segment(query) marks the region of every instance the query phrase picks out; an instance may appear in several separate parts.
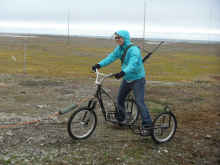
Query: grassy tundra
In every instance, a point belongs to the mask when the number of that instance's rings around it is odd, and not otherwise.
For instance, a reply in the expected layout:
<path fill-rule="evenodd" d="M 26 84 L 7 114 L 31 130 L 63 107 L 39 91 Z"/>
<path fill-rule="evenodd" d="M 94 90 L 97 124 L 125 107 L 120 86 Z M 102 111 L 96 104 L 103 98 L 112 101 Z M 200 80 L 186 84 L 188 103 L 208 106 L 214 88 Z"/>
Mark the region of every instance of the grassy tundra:
<path fill-rule="evenodd" d="M 113 51 L 116 46 L 115 41 L 110 39 L 101 39 L 89 38 L 71 37 L 69 45 L 67 43 L 67 38 L 58 37 L 56 38 L 47 36 L 49 37 L 37 37 L 27 38 L 26 57 L 26 73 L 33 75 L 62 76 L 68 76 L 81 77 L 90 76 L 91 66 L 95 64 L 104 58 Z M 154 81 L 191 82 L 197 79 L 211 83 L 219 83 L 220 77 L 220 62 L 219 57 L 220 47 L 219 43 L 211 44 L 213 43 L 192 43 L 164 42 L 145 63 L 146 77 L 149 80 Z M 0 69 L 1 73 L 21 74 L 23 73 L 24 51 L 24 38 L 1 37 L 0 44 Z M 107 73 L 120 71 L 120 60 L 107 67 L 102 69 L 102 72 Z M 149 44 L 145 43 L 145 48 L 148 52 L 152 51 L 157 44 Z M 133 39 L 132 42 L 138 46 L 143 47 L 141 39 Z M 12 54 L 16 58 L 17 62 L 12 58 Z M 146 53 L 142 53 L 143 58 Z"/>

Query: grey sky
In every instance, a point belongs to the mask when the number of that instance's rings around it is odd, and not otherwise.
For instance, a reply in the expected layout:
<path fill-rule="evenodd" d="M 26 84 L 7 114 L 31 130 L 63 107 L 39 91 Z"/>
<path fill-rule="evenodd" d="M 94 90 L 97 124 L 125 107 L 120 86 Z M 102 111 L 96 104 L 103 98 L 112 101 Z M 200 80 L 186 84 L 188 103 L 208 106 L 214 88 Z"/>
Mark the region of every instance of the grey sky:
<path fill-rule="evenodd" d="M 207 40 L 209 35 L 210 40 L 216 40 L 220 41 L 220 0 L 147 0 L 65 0 L 24 0 L 20 1 L 16 0 L 0 0 L 0 32 L 23 33 L 52 34 L 67 34 L 68 24 L 68 7 L 69 11 L 70 35 L 110 36 L 116 31 L 121 29 L 128 30 L 132 37 L 143 37 L 144 13 L 144 2 L 146 2 L 145 29 L 145 38 L 196 39 Z M 211 13 L 211 21 L 210 18 L 210 11 Z"/>

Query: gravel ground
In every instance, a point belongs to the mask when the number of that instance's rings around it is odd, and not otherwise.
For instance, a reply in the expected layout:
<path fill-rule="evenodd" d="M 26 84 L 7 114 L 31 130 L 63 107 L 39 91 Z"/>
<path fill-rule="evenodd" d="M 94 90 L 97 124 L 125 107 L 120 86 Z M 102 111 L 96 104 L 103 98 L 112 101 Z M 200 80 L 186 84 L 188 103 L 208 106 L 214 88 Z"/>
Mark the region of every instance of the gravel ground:
<path fill-rule="evenodd" d="M 87 81 L 94 82 L 94 78 L 87 78 L 77 79 L 70 77 L 41 77 L 22 75 L 0 74 L 0 127 L 41 119 L 40 121 L 23 125 L 15 126 L 8 128 L 0 129 L 0 164 L 104 164 L 189 164 L 220 164 L 220 131 L 219 92 L 220 88 L 209 84 L 195 83 L 188 84 L 184 83 L 152 82 L 148 81 L 146 90 L 147 96 L 146 102 L 150 109 L 157 104 L 165 105 L 170 103 L 174 113 L 177 117 L 178 127 L 177 131 L 173 139 L 169 143 L 158 145 L 149 137 L 143 137 L 133 134 L 128 127 L 121 127 L 112 123 L 104 121 L 99 105 L 96 109 L 98 119 L 98 123 L 94 132 L 88 139 L 76 141 L 71 138 L 67 131 L 67 121 L 72 112 L 62 115 L 55 116 L 45 120 L 45 117 L 55 114 L 61 109 L 71 104 L 80 102 L 95 91 L 95 86 Z M 109 79 L 110 86 L 108 83 L 105 88 L 116 98 L 117 87 L 121 82 L 117 80 Z M 80 106 L 86 106 L 88 102 L 84 102 Z M 152 112 L 152 118 L 156 114 Z"/>

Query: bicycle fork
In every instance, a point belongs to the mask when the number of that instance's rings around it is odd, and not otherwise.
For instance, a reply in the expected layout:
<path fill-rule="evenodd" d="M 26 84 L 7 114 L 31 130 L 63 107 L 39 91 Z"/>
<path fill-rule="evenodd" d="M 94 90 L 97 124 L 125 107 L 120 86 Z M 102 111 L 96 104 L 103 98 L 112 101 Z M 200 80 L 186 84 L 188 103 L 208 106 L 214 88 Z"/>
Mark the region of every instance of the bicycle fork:
<path fill-rule="evenodd" d="M 91 100 L 90 100 L 88 104 L 88 108 L 89 107 L 91 106 L 92 103 L 92 105 L 91 109 L 92 109 L 89 114 L 88 113 L 88 111 L 86 111 L 81 122 L 79 122 L 83 125 L 88 125 L 89 122 L 91 118 L 91 116 L 95 108 L 97 101 Z M 87 119 L 86 120 L 87 115 L 88 114 L 89 115 Z M 84 121 L 85 120 L 87 121 Z"/>

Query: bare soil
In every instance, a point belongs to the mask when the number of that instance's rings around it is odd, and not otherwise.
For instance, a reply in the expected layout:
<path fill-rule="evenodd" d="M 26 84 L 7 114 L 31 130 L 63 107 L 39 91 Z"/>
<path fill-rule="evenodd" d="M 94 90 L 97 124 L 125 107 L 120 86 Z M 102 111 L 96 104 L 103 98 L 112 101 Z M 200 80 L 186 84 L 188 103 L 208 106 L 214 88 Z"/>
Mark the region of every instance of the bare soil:
<path fill-rule="evenodd" d="M 99 107 L 97 107 L 98 125 L 93 135 L 86 140 L 80 141 L 75 141 L 67 134 L 67 121 L 72 112 L 59 116 L 52 117 L 48 120 L 44 118 L 56 113 L 61 109 L 71 104 L 80 102 L 95 91 L 95 86 L 88 84 L 86 79 L 76 79 L 69 77 L 41 77 L 22 75 L 1 74 L 0 103 L 0 127 L 41 119 L 41 121 L 23 125 L 6 128 L 0 130 L 1 155 L 0 160 L 2 164 L 29 164 L 133 164 L 219 164 L 220 152 L 220 114 L 219 110 L 220 104 L 219 96 L 220 92 L 220 87 L 208 84 L 196 83 L 192 84 L 180 83 L 152 82 L 148 81 L 146 85 L 146 102 L 151 110 L 155 106 L 170 106 L 177 118 L 178 124 L 178 129 L 173 139 L 168 143 L 160 145 L 155 144 L 150 137 L 142 137 L 134 134 L 126 127 L 121 127 L 104 121 Z M 117 92 L 117 88 L 106 84 L 106 89 L 115 97 Z M 116 86 L 120 84 L 120 81 L 114 80 L 108 80 Z M 94 78 L 88 78 L 89 81 L 94 81 Z M 157 113 L 152 113 L 152 118 Z M 80 106 L 86 106 L 86 102 Z"/>

